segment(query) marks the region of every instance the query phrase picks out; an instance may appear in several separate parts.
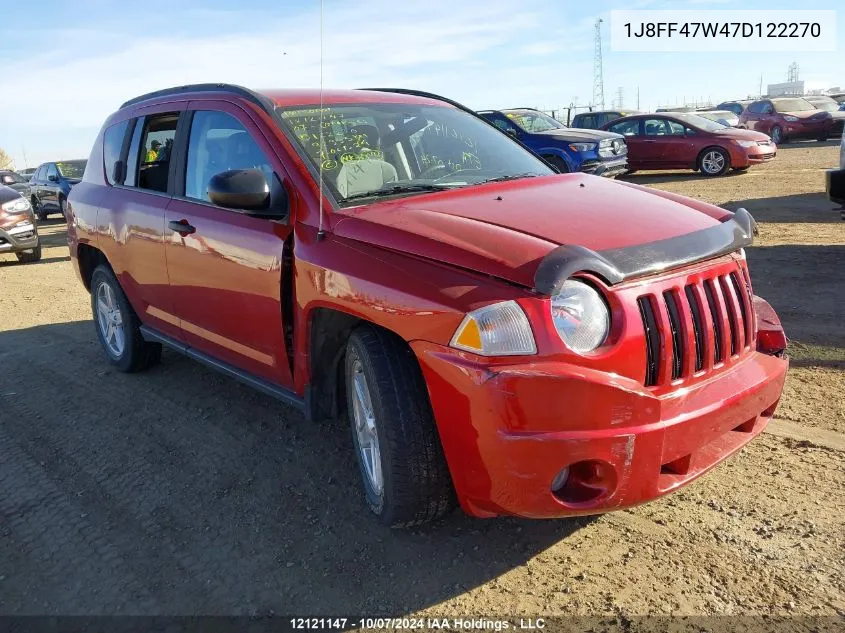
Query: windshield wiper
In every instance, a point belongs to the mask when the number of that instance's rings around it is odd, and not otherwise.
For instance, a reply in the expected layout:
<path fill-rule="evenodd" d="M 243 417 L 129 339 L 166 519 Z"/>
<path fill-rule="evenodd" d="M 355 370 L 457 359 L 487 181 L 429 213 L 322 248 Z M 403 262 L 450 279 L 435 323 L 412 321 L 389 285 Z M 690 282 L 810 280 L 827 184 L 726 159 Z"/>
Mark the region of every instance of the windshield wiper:
<path fill-rule="evenodd" d="M 442 191 L 448 187 L 454 185 L 413 184 L 401 185 L 403 184 L 394 184 L 396 185 L 386 186 L 375 190 L 353 194 L 345 198 L 346 201 L 354 199 L 384 196 L 407 193 L 425 192 Z"/>
<path fill-rule="evenodd" d="M 524 173 L 518 174 L 506 175 L 488 179 L 481 181 L 475 184 L 482 184 L 494 182 L 501 182 L 518 179 L 536 177 L 538 174 L 530 173 Z"/>

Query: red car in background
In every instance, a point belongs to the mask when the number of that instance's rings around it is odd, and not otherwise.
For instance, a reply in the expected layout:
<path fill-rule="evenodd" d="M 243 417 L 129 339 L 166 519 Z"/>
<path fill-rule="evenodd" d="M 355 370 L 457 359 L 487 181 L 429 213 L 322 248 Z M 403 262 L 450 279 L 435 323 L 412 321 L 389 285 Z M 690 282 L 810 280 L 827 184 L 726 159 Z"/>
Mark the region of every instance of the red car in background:
<path fill-rule="evenodd" d="M 659 113 L 625 117 L 604 125 L 603 129 L 624 135 L 628 148 L 628 163 L 631 171 L 646 169 L 689 169 L 698 170 L 706 176 L 720 176 L 730 169 L 743 170 L 752 165 L 775 158 L 777 147 L 766 134 L 726 126 L 692 113 Z"/>
<path fill-rule="evenodd" d="M 785 143 L 792 139 L 805 138 L 813 138 L 824 141 L 834 134 L 835 122 L 830 112 L 820 110 L 811 103 L 801 97 L 790 97 L 759 100 L 751 103 L 740 116 L 739 127 L 768 134 L 775 144 Z"/>

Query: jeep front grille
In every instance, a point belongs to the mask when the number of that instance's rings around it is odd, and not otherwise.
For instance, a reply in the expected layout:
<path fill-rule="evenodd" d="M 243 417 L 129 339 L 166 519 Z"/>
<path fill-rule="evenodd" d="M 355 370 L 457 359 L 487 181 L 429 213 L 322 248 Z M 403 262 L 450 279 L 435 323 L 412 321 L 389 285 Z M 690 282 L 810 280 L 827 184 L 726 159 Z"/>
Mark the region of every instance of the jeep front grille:
<path fill-rule="evenodd" d="M 646 362 L 644 384 L 648 386 L 666 385 L 674 381 L 710 371 L 739 357 L 752 349 L 755 337 L 750 286 L 744 268 L 733 265 L 704 273 L 691 275 L 684 279 L 670 281 L 637 298 L 644 334 Z"/>

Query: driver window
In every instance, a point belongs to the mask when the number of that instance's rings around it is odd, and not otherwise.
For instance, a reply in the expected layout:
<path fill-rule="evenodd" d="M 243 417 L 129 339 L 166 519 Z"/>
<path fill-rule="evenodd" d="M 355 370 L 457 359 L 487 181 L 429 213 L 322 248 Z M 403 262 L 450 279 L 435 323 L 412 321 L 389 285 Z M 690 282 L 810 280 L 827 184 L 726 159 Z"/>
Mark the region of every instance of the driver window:
<path fill-rule="evenodd" d="M 58 179 L 58 172 L 56 167 L 55 164 L 50 164 L 47 169 L 46 177 L 48 180 L 52 178 Z"/>
<path fill-rule="evenodd" d="M 683 136 L 685 132 L 685 127 L 680 123 L 676 121 L 671 120 L 667 120 L 666 123 L 669 129 L 669 134 L 675 136 Z"/>
<path fill-rule="evenodd" d="M 762 112 L 764 114 L 771 114 L 774 112 L 774 108 L 772 104 L 771 103 L 767 103 L 763 105 Z"/>
<path fill-rule="evenodd" d="M 196 111 L 193 116 L 188 149 L 185 186 L 185 197 L 209 201 L 207 186 L 213 176 L 224 171 L 252 169 L 260 169 L 270 183 L 273 170 L 263 152 L 241 123 L 227 113 L 212 111 Z"/>
<path fill-rule="evenodd" d="M 662 119 L 647 119 L 644 126 L 645 136 L 663 136 L 669 133 L 666 125 L 666 121 Z"/>
<path fill-rule="evenodd" d="M 609 131 L 623 135 L 627 137 L 635 136 L 639 134 L 639 119 L 633 119 L 635 120 L 624 121 L 613 125 L 609 127 Z"/>

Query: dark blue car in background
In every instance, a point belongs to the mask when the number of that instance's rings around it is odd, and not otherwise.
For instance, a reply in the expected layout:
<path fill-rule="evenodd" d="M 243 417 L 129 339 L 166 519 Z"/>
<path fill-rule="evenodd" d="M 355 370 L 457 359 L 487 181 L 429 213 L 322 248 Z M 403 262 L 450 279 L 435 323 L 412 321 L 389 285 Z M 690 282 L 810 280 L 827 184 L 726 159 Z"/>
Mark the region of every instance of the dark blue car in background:
<path fill-rule="evenodd" d="M 66 217 L 67 197 L 72 187 L 81 182 L 88 160 L 79 159 L 44 163 L 38 167 L 30 182 L 30 202 L 39 221 L 45 221 L 50 213 L 60 213 Z"/>
<path fill-rule="evenodd" d="M 604 131 L 570 128 L 542 112 L 528 108 L 480 111 L 480 115 L 497 127 L 514 137 L 554 166 L 562 173 L 579 171 L 600 176 L 613 177 L 627 172 L 627 147 L 623 135 Z"/>

